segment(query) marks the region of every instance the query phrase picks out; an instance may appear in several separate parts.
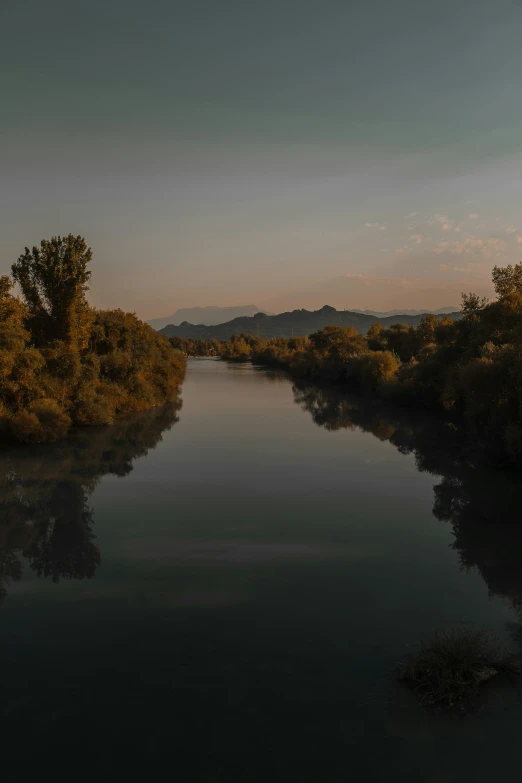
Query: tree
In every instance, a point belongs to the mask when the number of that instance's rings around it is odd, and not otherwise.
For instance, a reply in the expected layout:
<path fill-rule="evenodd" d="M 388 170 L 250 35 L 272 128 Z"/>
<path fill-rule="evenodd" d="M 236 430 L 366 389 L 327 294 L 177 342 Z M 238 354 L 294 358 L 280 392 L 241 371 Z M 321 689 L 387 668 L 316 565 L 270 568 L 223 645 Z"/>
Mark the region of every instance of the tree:
<path fill-rule="evenodd" d="M 29 405 L 41 395 L 39 374 L 44 364 L 44 359 L 40 352 L 29 345 L 30 335 L 23 325 L 28 315 L 27 309 L 22 302 L 11 295 L 12 281 L 6 276 L 1 276 L 0 281 L 0 418 L 10 411 L 16 412 Z"/>
<path fill-rule="evenodd" d="M 329 325 L 323 329 L 310 335 L 310 341 L 319 354 L 323 356 L 327 355 L 334 360 L 345 361 L 349 358 L 362 352 L 366 347 L 366 340 L 358 331 L 354 326 L 346 327 L 342 327 L 334 325 Z"/>
<path fill-rule="evenodd" d="M 461 308 L 463 316 L 464 317 L 470 318 L 477 315 L 488 303 L 488 299 L 473 293 L 467 293 L 469 294 L 462 293 L 462 303 Z M 498 267 L 494 268 L 498 270 Z"/>
<path fill-rule="evenodd" d="M 368 330 L 367 337 L 368 347 L 372 350 L 385 350 L 387 346 L 386 335 L 386 328 L 380 323 L 375 321 Z"/>
<path fill-rule="evenodd" d="M 495 266 L 492 274 L 492 278 L 496 294 L 501 299 L 513 294 L 522 294 L 522 264 L 517 264 L 513 267 L 511 264 L 506 267 L 501 267 Z"/>
<path fill-rule="evenodd" d="M 391 381 L 395 376 L 399 367 L 399 362 L 396 356 L 389 351 L 370 351 L 361 357 L 358 370 L 359 380 L 365 388 L 375 389 L 382 381 Z"/>
<path fill-rule="evenodd" d="M 53 340 L 61 340 L 72 349 L 82 348 L 87 341 L 92 315 L 85 297 L 91 272 L 86 269 L 93 255 L 83 237 L 70 234 L 65 237 L 56 236 L 48 240 L 42 240 L 39 247 L 27 248 L 12 267 L 13 278 L 19 284 L 31 318 L 30 325 L 35 341 L 39 344 Z"/>

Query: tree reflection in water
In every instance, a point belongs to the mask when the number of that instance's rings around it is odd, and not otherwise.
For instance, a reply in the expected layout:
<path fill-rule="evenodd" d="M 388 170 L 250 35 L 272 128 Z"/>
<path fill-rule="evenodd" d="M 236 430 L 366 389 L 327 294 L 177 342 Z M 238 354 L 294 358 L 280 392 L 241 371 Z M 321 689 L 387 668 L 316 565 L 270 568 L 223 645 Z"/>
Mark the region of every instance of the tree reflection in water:
<path fill-rule="evenodd" d="M 176 403 L 117 420 L 112 426 L 97 429 L 79 430 L 63 441 L 37 447 L 19 447 L 0 454 L 0 604 L 6 599 L 8 582 L 21 580 L 23 572 L 23 556 L 38 576 L 51 577 L 55 583 L 61 578 L 70 579 L 92 578 L 102 559 L 93 530 L 93 511 L 88 504 L 88 499 L 101 479 L 108 474 L 124 477 L 131 472 L 133 460 L 145 455 L 161 441 L 163 433 L 177 423 L 181 402 L 180 398 Z"/>
<path fill-rule="evenodd" d="M 451 524 L 455 538 L 453 546 L 458 552 L 463 568 L 476 567 L 486 583 L 491 594 L 506 598 L 515 609 L 522 611 L 522 483 L 519 476 L 512 471 L 494 469 L 488 466 L 483 454 L 455 427 L 446 425 L 438 418 L 382 405 L 375 401 L 347 395 L 338 389 L 297 382 L 293 387 L 295 402 L 310 414 L 315 424 L 330 431 L 357 428 L 393 445 L 403 454 L 413 454 L 419 471 L 432 473 L 440 479 L 434 488 L 433 514 L 440 520 Z"/>
<path fill-rule="evenodd" d="M 19 447 L 0 454 L 0 603 L 6 598 L 8 582 L 22 579 L 24 558 L 37 574 L 54 580 L 92 578 L 101 560 L 93 529 L 93 511 L 88 504 L 89 497 L 103 476 L 110 474 L 124 477 L 131 472 L 133 460 L 143 456 L 160 442 L 163 432 L 174 426 L 181 405 L 179 401 L 173 405 L 118 420 L 111 427 L 76 432 L 64 441 L 38 447 Z M 511 472 L 491 469 L 459 430 L 443 426 L 438 418 L 389 407 L 358 397 L 351 397 L 338 389 L 297 382 L 293 388 L 295 400 L 312 418 L 317 425 L 331 431 L 358 428 L 394 445 L 401 453 L 414 455 L 417 468 L 440 478 L 434 489 L 434 516 L 451 524 L 455 538 L 453 546 L 458 551 L 462 567 L 478 569 L 492 594 L 504 597 L 522 612 L 522 482 Z M 280 374 L 274 374 L 273 381 L 287 382 Z"/>

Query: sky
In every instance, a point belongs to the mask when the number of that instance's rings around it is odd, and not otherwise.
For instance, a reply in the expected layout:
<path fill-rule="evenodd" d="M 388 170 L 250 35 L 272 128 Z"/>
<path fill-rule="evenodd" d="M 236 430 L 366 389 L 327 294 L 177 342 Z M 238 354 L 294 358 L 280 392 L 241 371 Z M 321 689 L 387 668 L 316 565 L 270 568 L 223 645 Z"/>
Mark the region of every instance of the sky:
<path fill-rule="evenodd" d="M 458 304 L 462 290 L 491 296 L 491 267 L 522 261 L 522 0 L 262 0 L 0 0 L 0 273 L 6 274 L 23 249 L 55 234 L 82 233 L 93 250 L 91 304 L 132 310 L 145 319 L 169 315 L 179 307 L 252 304 L 274 311 L 328 304 L 349 309 L 434 308 Z"/>

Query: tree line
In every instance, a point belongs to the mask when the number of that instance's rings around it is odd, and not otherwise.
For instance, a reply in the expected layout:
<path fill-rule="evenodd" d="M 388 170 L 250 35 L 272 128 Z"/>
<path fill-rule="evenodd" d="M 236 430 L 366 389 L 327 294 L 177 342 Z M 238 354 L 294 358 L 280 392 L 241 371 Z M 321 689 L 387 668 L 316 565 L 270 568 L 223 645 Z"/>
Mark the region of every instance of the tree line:
<path fill-rule="evenodd" d="M 5 441 L 13 440 L 25 443 L 51 442 L 64 436 L 72 426 L 109 425 L 118 414 L 148 409 L 176 399 L 185 368 L 185 359 L 181 352 L 173 351 L 167 340 L 133 314 L 119 310 L 100 310 L 90 306 L 86 298 L 91 272 L 87 269 L 93 255 L 83 237 L 70 234 L 64 237 L 55 236 L 24 252 L 12 266 L 12 276 L 0 276 L 0 437 Z M 16 283 L 21 294 L 12 294 Z"/>
<path fill-rule="evenodd" d="M 247 334 L 235 335 L 226 342 L 212 347 L 226 360 L 248 361 L 267 366 L 283 368 L 296 377 L 355 385 L 369 393 L 396 402 L 445 412 L 464 424 L 468 433 L 479 439 L 489 451 L 501 461 L 522 458 L 522 264 L 494 268 L 492 276 L 497 299 L 490 302 L 473 294 L 463 295 L 461 320 L 426 315 L 417 328 L 398 323 L 387 328 L 375 323 L 364 337 L 353 327 L 329 326 L 306 337 L 262 339 Z"/>
<path fill-rule="evenodd" d="M 180 351 L 185 357 L 211 357 L 222 356 L 226 343 L 215 339 L 201 340 L 200 339 L 186 338 L 174 336 L 170 338 L 170 342 L 173 348 Z"/>

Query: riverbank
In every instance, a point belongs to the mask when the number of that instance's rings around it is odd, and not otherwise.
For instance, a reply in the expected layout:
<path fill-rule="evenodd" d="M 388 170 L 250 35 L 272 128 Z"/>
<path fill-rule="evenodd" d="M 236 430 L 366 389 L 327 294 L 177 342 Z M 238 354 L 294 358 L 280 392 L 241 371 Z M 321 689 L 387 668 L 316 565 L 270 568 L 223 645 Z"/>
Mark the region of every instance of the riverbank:
<path fill-rule="evenodd" d="M 292 377 L 322 382 L 333 382 L 347 388 L 357 388 L 365 393 L 393 403 L 436 412 L 460 424 L 496 464 L 522 464 L 522 399 L 519 391 L 522 378 L 522 265 L 493 269 L 493 280 L 499 300 L 489 303 L 472 294 L 463 296 L 462 318 L 458 320 L 427 315 L 416 328 L 397 323 L 385 329 L 377 323 L 363 336 L 353 327 L 328 326 L 308 337 L 276 338 L 268 340 L 247 334 L 235 335 L 225 342 L 171 340 L 173 347 L 181 348 L 191 355 L 218 355 L 229 361 L 249 361 L 264 366 L 285 369 Z"/>

